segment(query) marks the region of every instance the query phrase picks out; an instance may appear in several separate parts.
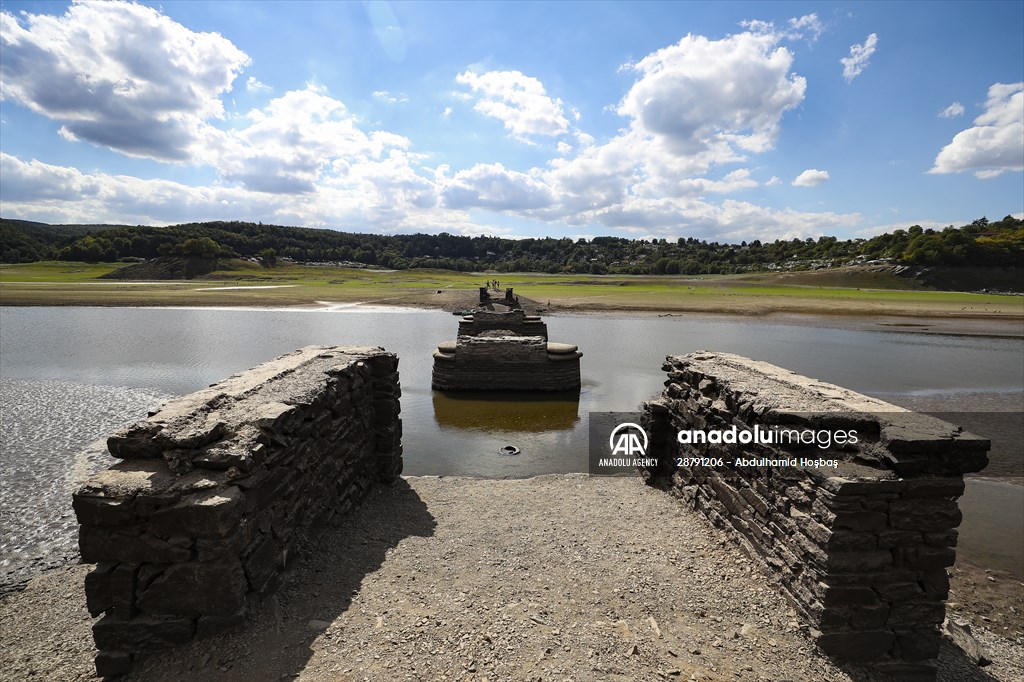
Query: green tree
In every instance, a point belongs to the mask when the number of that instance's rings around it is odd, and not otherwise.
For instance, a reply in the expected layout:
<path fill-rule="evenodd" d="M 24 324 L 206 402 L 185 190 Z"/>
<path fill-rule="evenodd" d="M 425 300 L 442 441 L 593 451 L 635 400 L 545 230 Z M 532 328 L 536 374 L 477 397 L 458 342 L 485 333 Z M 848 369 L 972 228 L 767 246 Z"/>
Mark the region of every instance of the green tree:
<path fill-rule="evenodd" d="M 275 249 L 267 247 L 259 251 L 257 258 L 262 266 L 268 268 L 272 268 L 276 266 L 277 262 L 277 253 Z"/>

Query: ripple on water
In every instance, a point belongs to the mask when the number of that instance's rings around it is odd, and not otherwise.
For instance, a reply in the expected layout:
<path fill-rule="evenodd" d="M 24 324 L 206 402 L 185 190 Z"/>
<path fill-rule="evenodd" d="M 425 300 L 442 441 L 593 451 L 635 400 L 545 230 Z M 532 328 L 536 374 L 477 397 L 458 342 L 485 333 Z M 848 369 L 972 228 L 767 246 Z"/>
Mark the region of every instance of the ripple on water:
<path fill-rule="evenodd" d="M 0 379 L 0 478 L 4 483 L 0 488 L 0 584 L 20 580 L 48 566 L 77 557 L 77 525 L 71 505 L 71 492 L 88 477 L 116 461 L 106 452 L 104 438 L 118 427 L 140 418 L 170 396 L 136 389 L 58 381 Z"/>

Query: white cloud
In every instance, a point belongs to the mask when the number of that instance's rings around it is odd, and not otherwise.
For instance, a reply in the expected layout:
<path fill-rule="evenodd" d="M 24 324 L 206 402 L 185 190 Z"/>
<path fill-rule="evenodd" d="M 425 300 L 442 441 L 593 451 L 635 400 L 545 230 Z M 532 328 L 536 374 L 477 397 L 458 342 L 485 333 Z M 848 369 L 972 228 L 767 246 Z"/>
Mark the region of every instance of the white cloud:
<path fill-rule="evenodd" d="M 783 181 L 777 176 L 772 176 L 768 181 L 763 184 L 767 187 L 778 186 Z"/>
<path fill-rule="evenodd" d="M 843 65 L 843 76 L 848 83 L 858 76 L 866 69 L 870 62 L 871 57 L 875 52 L 878 40 L 877 34 L 871 33 L 867 38 L 863 44 L 855 44 L 850 46 L 850 56 L 839 60 Z"/>
<path fill-rule="evenodd" d="M 747 20 L 738 22 L 752 34 L 765 35 L 780 39 L 797 40 L 805 40 L 812 43 L 816 41 L 825 28 L 824 24 L 820 21 L 816 13 L 788 19 L 788 28 L 780 29 L 771 21 L 755 20 Z"/>
<path fill-rule="evenodd" d="M 102 143 L 101 137 L 78 124 L 83 117 L 109 133 L 108 146 L 124 153 L 209 166 L 219 175 L 216 183 L 206 187 L 83 171 L 3 154 L 0 192 L 5 214 L 50 222 L 164 223 L 213 219 L 237 219 L 388 232 L 439 231 L 467 234 L 508 234 L 508 229 L 473 223 L 470 210 L 497 211 L 558 226 L 617 229 L 652 236 L 695 234 L 721 240 L 804 236 L 858 224 L 859 215 L 772 210 L 728 197 L 758 186 L 749 169 L 732 165 L 773 148 L 786 113 L 802 103 L 807 82 L 792 72 L 793 54 L 779 43 L 798 31 L 812 35 L 815 23 L 795 19 L 784 32 L 769 27 L 716 40 L 691 35 L 624 68 L 636 74 L 636 80 L 613 110 L 625 119 L 618 133 L 599 141 L 577 127 L 578 113 L 547 93 L 542 83 L 517 71 L 463 72 L 456 79 L 471 92 L 455 92 L 451 101 L 474 101 L 474 110 L 499 120 L 515 138 L 567 136 L 555 142 L 555 158 L 524 172 L 493 162 L 454 171 L 445 165 L 429 170 L 407 137 L 366 126 L 324 88 L 314 86 L 288 91 L 241 115 L 232 115 L 231 126 L 214 125 L 223 114 L 221 99 L 248 58 L 220 36 L 193 33 L 146 7 L 114 1 L 87 9 L 117 14 L 121 35 L 138 35 L 146 20 L 153 23 L 152 43 L 186 53 L 183 62 L 170 64 L 166 48 L 155 51 L 155 72 L 177 89 L 162 100 L 153 95 L 131 109 L 121 100 L 127 96 L 108 83 L 100 94 L 78 86 L 76 105 L 54 108 L 53 95 L 21 73 L 30 50 L 23 41 L 45 42 L 29 16 L 23 29 L 7 12 L 2 15 L 4 95 L 63 122 L 65 137 Z M 95 49 L 94 63 L 128 59 L 114 49 L 106 28 L 93 44 L 64 26 L 60 59 L 32 73 L 57 73 L 65 67 L 84 79 L 90 73 L 64 55 Z M 62 18 L 37 20 L 82 29 L 81 5 L 75 4 Z M 118 136 L 122 128 L 148 130 L 154 138 L 143 145 Z M 397 105 L 405 95 L 380 90 L 373 97 Z M 253 77 L 244 84 L 251 90 L 266 87 Z"/>
<path fill-rule="evenodd" d="M 246 89 L 249 91 L 271 91 L 274 89 L 261 82 L 253 76 L 249 76 L 246 82 Z"/>
<path fill-rule="evenodd" d="M 518 139 L 528 141 L 530 135 L 557 136 L 568 132 L 568 122 L 563 113 L 561 99 L 550 99 L 541 81 L 517 71 L 491 71 L 480 74 L 469 70 L 457 75 L 457 82 L 469 86 L 479 97 L 473 108 L 480 113 L 498 119 L 511 134 Z"/>
<path fill-rule="evenodd" d="M 479 164 L 467 170 L 456 173 L 452 179 L 444 182 L 443 194 L 445 207 L 457 209 L 482 208 L 493 210 L 527 211 L 551 205 L 553 199 L 550 189 L 545 183 L 530 175 L 504 168 L 501 163 L 495 164 Z"/>
<path fill-rule="evenodd" d="M 829 180 L 829 172 L 816 169 L 809 169 L 804 171 L 793 180 L 792 185 L 796 187 L 815 187 Z"/>
<path fill-rule="evenodd" d="M 73 3 L 62 16 L 22 14 L 20 20 L 6 11 L 0 11 L 0 45 L 4 54 L 0 64 L 0 93 L 2 97 L 62 123 L 61 132 L 66 139 L 87 141 L 128 155 L 168 161 L 184 161 L 190 157 L 208 120 L 222 118 L 225 113 L 220 99 L 250 58 L 218 33 L 195 33 L 151 8 L 137 4 L 113 1 L 98 3 Z"/>
<path fill-rule="evenodd" d="M 322 178 L 331 174 L 345 174 L 354 166 L 384 157 L 392 149 L 407 150 L 412 143 L 405 137 L 386 132 L 363 132 L 344 105 L 313 85 L 304 90 L 291 91 L 273 100 L 263 109 L 253 109 L 246 114 L 248 125 L 225 130 L 209 128 L 205 131 L 203 148 L 194 158 L 215 168 L 224 180 L 243 183 L 253 190 L 282 193 L 311 192 Z"/>
<path fill-rule="evenodd" d="M 824 26 L 814 12 L 797 18 L 791 18 L 788 22 L 792 31 L 799 36 L 804 37 L 811 42 L 815 42 L 824 30 Z"/>
<path fill-rule="evenodd" d="M 407 96 L 403 93 L 391 93 L 385 90 L 379 90 L 372 93 L 373 97 L 381 100 L 389 104 L 405 103 L 409 101 Z"/>
<path fill-rule="evenodd" d="M 965 112 L 965 109 L 959 101 L 956 101 L 941 111 L 938 115 L 943 118 L 949 118 L 962 116 Z"/>
<path fill-rule="evenodd" d="M 1024 82 L 1011 84 L 996 83 L 989 88 L 985 112 L 974 120 L 974 126 L 959 133 L 939 152 L 929 173 L 938 174 L 974 171 L 976 177 L 983 179 L 995 177 L 1006 171 L 1024 171 Z"/>
<path fill-rule="evenodd" d="M 806 84 L 804 77 L 789 74 L 794 57 L 789 50 L 777 46 L 781 36 L 746 32 L 715 41 L 689 34 L 676 44 L 652 53 L 630 68 L 642 75 L 619 104 L 618 113 L 634 119 L 633 128 L 678 155 L 697 159 L 698 165 L 739 160 L 743 151 L 762 152 L 773 147 L 782 115 L 803 101 Z"/>
<path fill-rule="evenodd" d="M 271 194 L 231 185 L 191 186 L 176 182 L 101 173 L 83 173 L 78 169 L 22 159 L 0 152 L 0 172 L 4 179 L 0 191 L 5 214 L 51 223 L 80 223 L 102 221 L 129 224 L 160 224 L 212 220 L 248 220 L 290 225 L 322 226 L 363 231 L 370 227 L 379 232 L 448 232 L 464 234 L 505 233 L 509 230 L 474 224 L 465 213 L 438 207 L 432 181 L 415 174 L 402 153 L 393 153 L 382 160 L 356 165 L 345 178 L 326 178 L 313 193 L 300 194 Z"/>

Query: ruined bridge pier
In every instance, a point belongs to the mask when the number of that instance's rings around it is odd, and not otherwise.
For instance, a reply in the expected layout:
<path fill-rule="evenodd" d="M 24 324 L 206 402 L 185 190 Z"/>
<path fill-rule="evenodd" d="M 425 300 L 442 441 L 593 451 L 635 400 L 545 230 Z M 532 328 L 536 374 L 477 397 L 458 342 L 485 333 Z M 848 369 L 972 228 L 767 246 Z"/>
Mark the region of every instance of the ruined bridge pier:
<path fill-rule="evenodd" d="M 801 612 L 821 650 L 838 660 L 862 663 L 883 674 L 898 680 L 934 680 L 949 586 L 948 568 L 954 564 L 960 514 L 957 501 L 964 491 L 963 474 L 986 467 L 989 441 L 963 432 L 957 426 L 764 363 L 725 353 L 699 352 L 667 358 L 665 388 L 661 396 L 644 405 L 642 423 L 651 435 L 653 456 L 658 464 L 643 471 L 650 484 L 663 487 L 739 541 L 749 555 L 769 569 L 777 586 Z M 857 431 L 858 443 L 826 448 L 772 445 L 680 444 L 679 430 L 731 430 L 787 428 L 829 433 Z M 741 454 L 750 460 L 796 460 L 797 466 L 759 465 L 733 466 L 728 463 Z M 801 466 L 799 462 L 836 458 L 835 466 Z"/>
<path fill-rule="evenodd" d="M 74 495 L 73 504 L 79 522 L 81 560 L 97 565 L 86 579 L 87 607 L 93 616 L 103 615 L 92 627 L 97 648 L 96 668 L 101 677 L 128 672 L 136 655 L 164 649 L 241 625 L 259 600 L 275 590 L 306 537 L 356 505 L 372 485 L 396 480 L 402 469 L 398 358 L 377 348 L 311 346 L 267 362 L 196 393 L 169 401 L 151 416 L 118 432 L 107 441 L 111 454 L 124 460 L 86 482 Z"/>

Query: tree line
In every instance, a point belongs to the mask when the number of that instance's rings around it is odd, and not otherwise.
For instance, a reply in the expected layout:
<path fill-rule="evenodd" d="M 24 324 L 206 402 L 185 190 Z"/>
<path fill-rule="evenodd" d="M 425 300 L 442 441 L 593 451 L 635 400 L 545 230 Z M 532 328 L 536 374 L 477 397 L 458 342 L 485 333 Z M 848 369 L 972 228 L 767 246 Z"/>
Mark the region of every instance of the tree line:
<path fill-rule="evenodd" d="M 1019 266 L 1024 264 L 1024 221 L 1008 216 L 994 223 L 982 218 L 966 225 L 935 230 L 916 225 L 867 239 L 840 240 L 835 237 L 731 243 L 709 242 L 692 238 L 637 240 L 615 237 L 596 237 L 592 239 L 534 238 L 517 240 L 486 236 L 471 237 L 448 234 L 379 235 L 243 222 L 203 222 L 169 226 L 53 225 L 0 218 L 0 263 L 58 260 L 91 262 L 148 259 L 164 256 L 242 257 L 257 260 L 269 266 L 283 259 L 312 263 L 352 263 L 396 269 L 435 268 L 463 271 L 488 269 L 503 272 L 520 271 L 587 274 L 722 274 L 777 269 L 808 269 L 878 261 L 908 265 L 987 266 Z"/>

